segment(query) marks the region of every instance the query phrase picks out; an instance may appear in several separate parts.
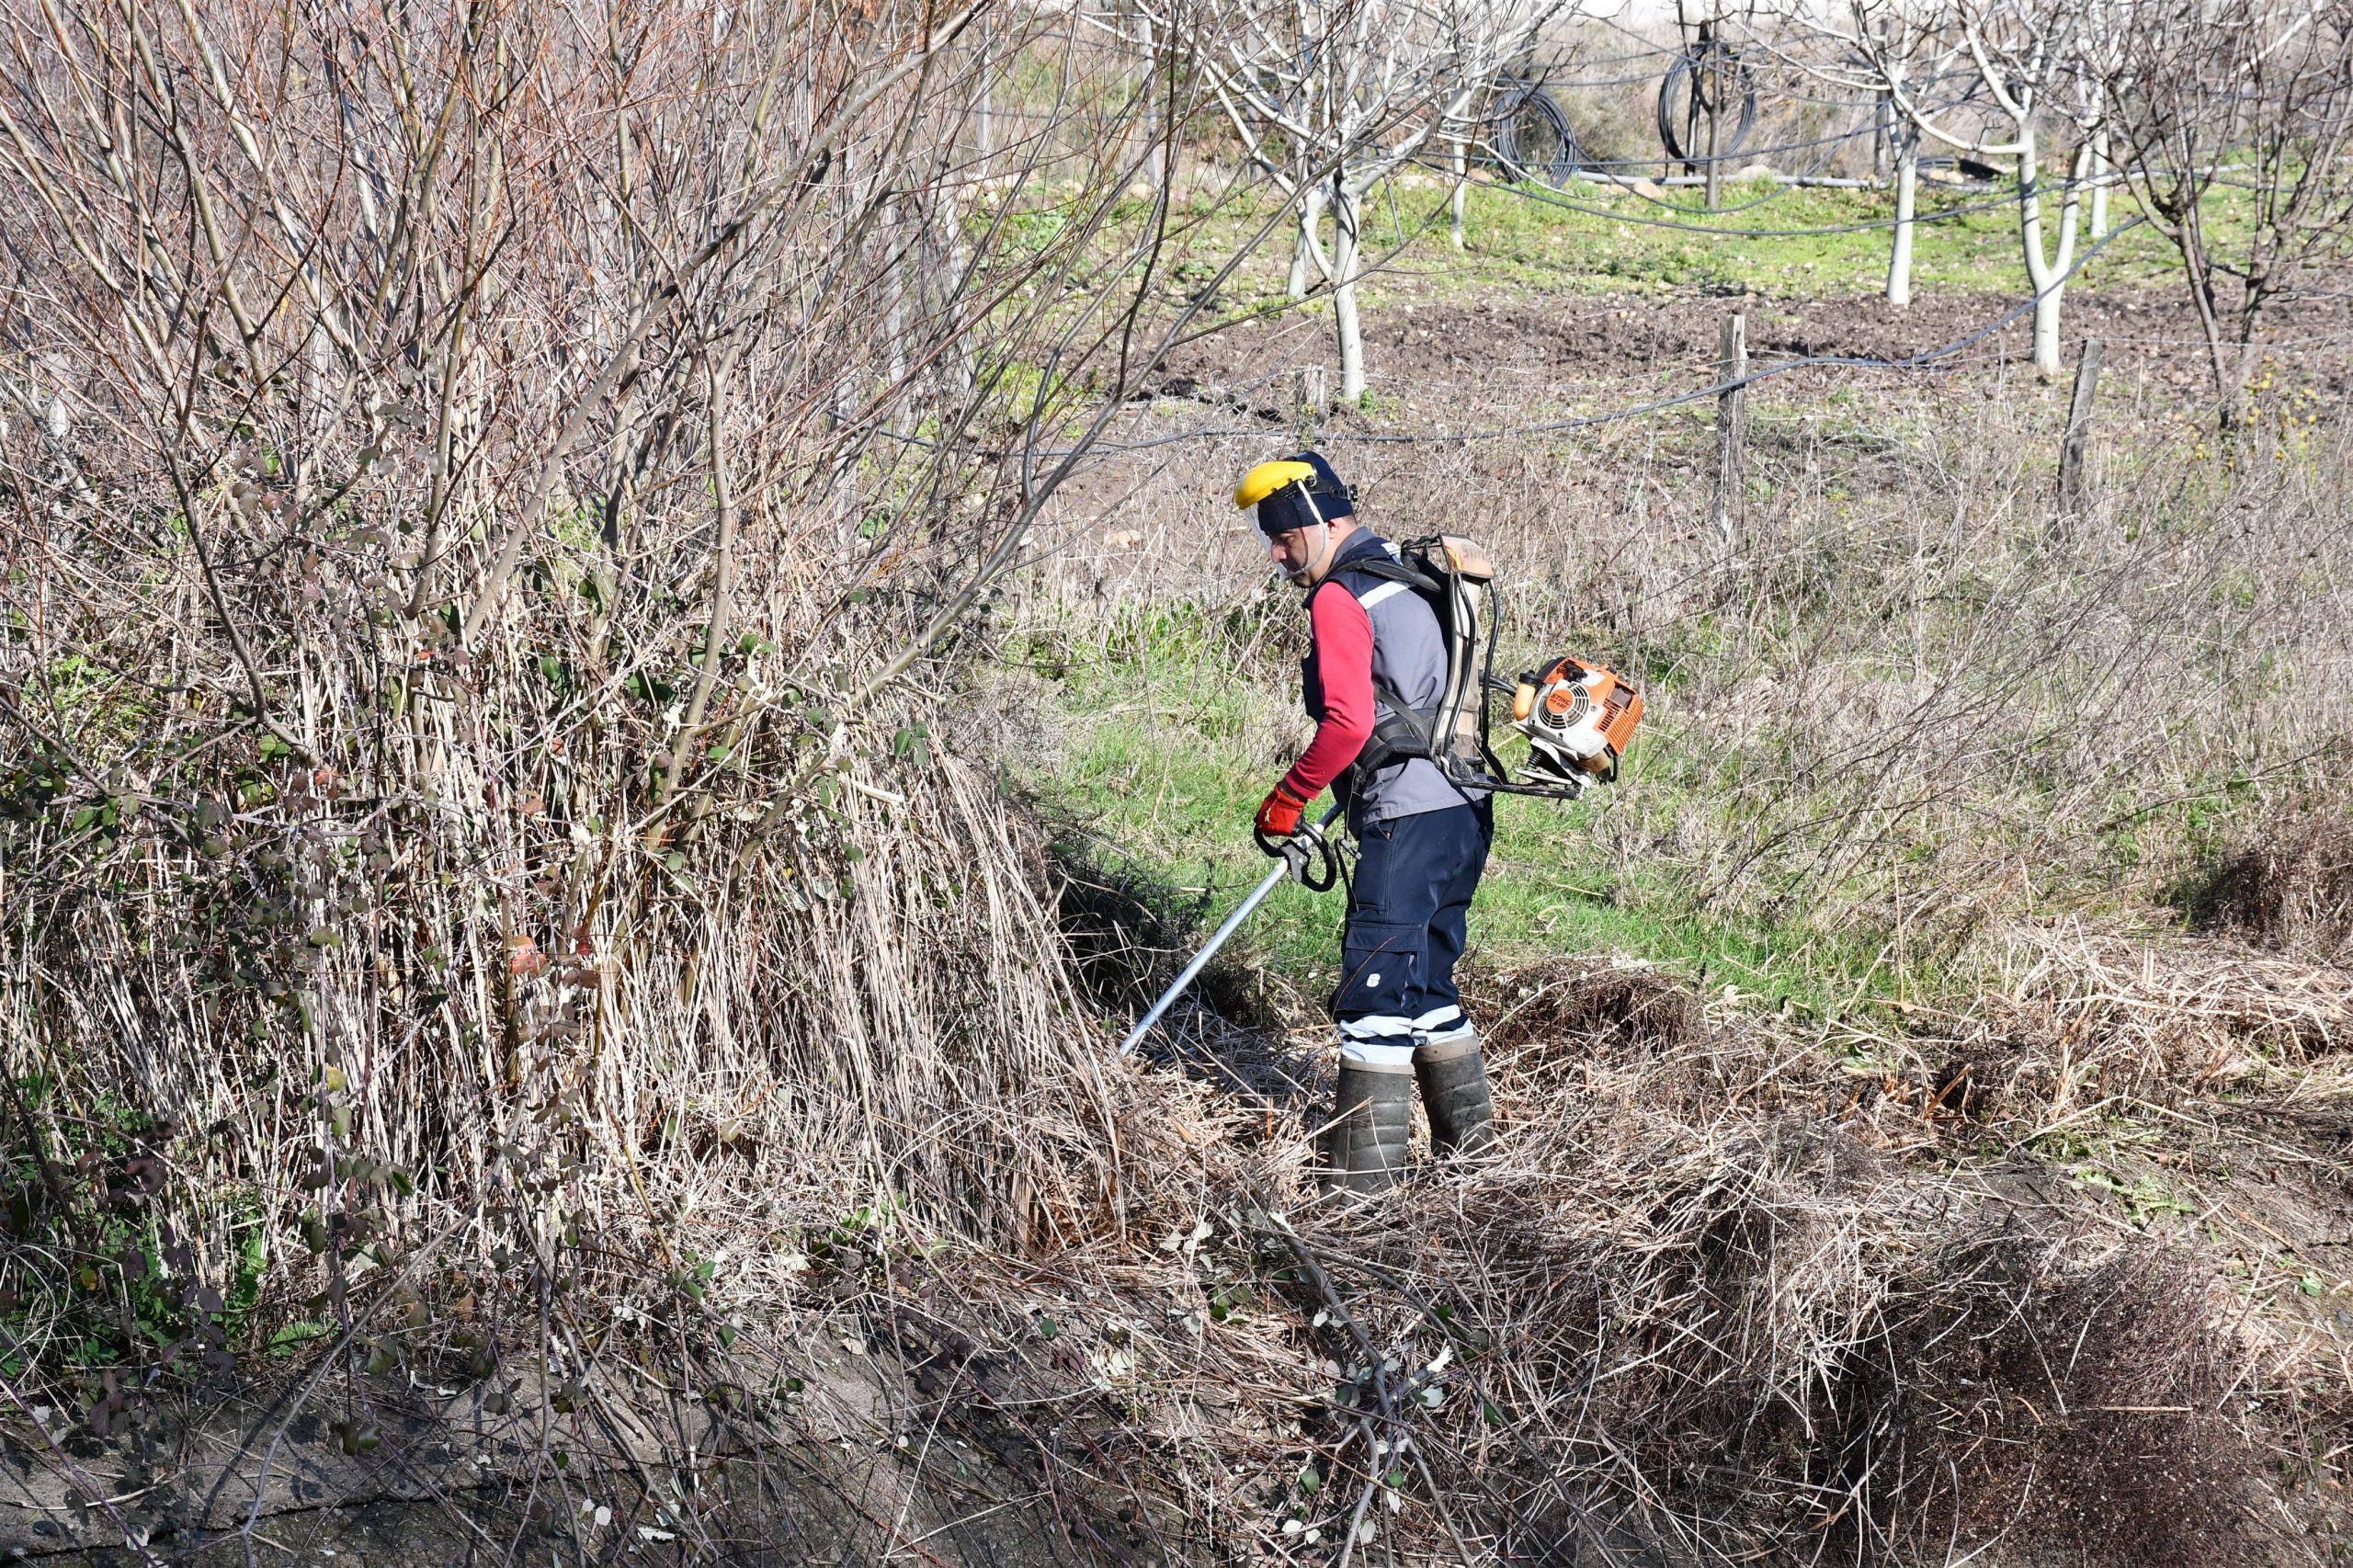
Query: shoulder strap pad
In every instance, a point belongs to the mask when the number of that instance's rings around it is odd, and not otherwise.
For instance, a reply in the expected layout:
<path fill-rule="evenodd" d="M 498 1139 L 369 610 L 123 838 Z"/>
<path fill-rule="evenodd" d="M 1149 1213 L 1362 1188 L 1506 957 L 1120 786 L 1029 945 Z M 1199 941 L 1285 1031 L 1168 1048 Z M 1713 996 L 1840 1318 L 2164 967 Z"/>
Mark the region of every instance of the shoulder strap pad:
<path fill-rule="evenodd" d="M 1440 585 L 1430 576 L 1404 563 L 1383 557 L 1371 557 L 1359 562 L 1350 562 L 1337 568 L 1332 574 L 1335 579 L 1350 574 L 1358 574 L 1386 581 L 1400 583 L 1424 593 L 1436 594 L 1441 591 Z"/>

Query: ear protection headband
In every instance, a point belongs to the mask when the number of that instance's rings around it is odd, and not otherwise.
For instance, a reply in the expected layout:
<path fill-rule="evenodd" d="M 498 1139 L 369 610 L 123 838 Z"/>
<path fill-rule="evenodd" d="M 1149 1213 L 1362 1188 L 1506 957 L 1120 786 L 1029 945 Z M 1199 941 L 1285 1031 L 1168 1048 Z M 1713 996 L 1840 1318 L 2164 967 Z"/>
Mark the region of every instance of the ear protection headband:
<path fill-rule="evenodd" d="M 1311 452 L 1256 465 L 1234 490 L 1236 506 L 1245 509 L 1255 506 L 1256 526 L 1269 537 L 1353 515 L 1354 488 L 1343 484 L 1320 454 Z"/>

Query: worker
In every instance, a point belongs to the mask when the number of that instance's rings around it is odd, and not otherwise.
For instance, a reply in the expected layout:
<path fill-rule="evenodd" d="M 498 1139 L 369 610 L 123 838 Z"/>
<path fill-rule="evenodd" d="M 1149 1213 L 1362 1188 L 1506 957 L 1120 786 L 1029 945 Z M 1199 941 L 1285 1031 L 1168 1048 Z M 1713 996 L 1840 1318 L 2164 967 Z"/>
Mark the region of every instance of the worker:
<path fill-rule="evenodd" d="M 1319 1179 L 1324 1190 L 1369 1199 L 1394 1187 L 1405 1163 L 1417 1079 L 1429 1122 L 1434 1153 L 1476 1155 L 1492 1144 L 1492 1106 L 1475 1028 L 1462 1012 L 1453 970 L 1465 947 L 1467 915 L 1492 842 L 1492 802 L 1483 790 L 1458 787 L 1425 755 L 1390 757 L 1419 718 L 1426 732 L 1446 685 L 1449 665 L 1437 614 L 1417 590 L 1379 572 L 1399 559 L 1394 546 L 1356 520 L 1354 494 L 1320 454 L 1311 451 L 1255 466 L 1235 491 L 1238 505 L 1254 512 L 1278 573 L 1305 591 L 1311 645 L 1302 665 L 1302 700 L 1316 727 L 1307 746 L 1257 809 L 1257 841 L 1273 854 L 1299 830 L 1305 809 L 1329 785 L 1358 846 L 1332 1007 L 1339 1036 L 1338 1093 L 1323 1147 Z"/>

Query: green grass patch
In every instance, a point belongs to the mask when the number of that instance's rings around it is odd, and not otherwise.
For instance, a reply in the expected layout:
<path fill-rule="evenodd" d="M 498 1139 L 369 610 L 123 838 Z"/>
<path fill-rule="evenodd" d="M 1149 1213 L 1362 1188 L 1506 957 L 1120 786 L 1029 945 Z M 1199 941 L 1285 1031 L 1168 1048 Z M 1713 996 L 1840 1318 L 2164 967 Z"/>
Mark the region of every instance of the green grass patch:
<path fill-rule="evenodd" d="M 1365 213 L 1368 305 L 1404 297 L 1423 301 L 1497 290 L 1639 294 L 1679 288 L 1804 298 L 1868 295 L 1883 287 L 1895 203 L 1892 189 L 1788 187 L 1758 178 L 1727 184 L 1722 210 L 1708 212 L 1695 187 L 1667 187 L 1654 199 L 1605 182 L 1573 179 L 1565 188 L 1474 179 L 1466 191 L 1465 251 L 1454 251 L 1449 236 L 1447 181 L 1428 170 L 1410 170 L 1373 190 Z M 2027 288 L 2013 186 L 1959 189 L 1922 183 L 1912 272 L 1915 293 L 2018 292 Z M 1174 278 L 1197 289 L 1280 204 L 1272 191 L 1250 190 L 1216 199 L 1192 192 L 1164 258 Z M 2120 233 L 2072 278 L 2070 288 L 2142 287 L 2179 278 L 2177 257 L 2152 226 Z M 1219 313 L 1232 319 L 1287 308 L 1281 293 L 1296 227 L 1279 220 L 1259 249 L 1225 289 Z M 2226 234 L 2245 222 L 2242 192 L 2217 192 L 2209 222 Z M 2112 192 L 2111 225 L 2120 230 L 2136 213 L 2127 192 Z M 1142 222 L 1146 203 L 1112 227 Z M 2090 247 L 2087 228 L 2078 233 L 2078 257 Z M 2046 233 L 2055 230 L 2056 207 L 2046 209 Z"/>
<path fill-rule="evenodd" d="M 1402 246 L 1392 267 L 1416 274 L 1417 290 L 1435 273 L 1452 282 L 1605 292 L 1688 287 L 1807 297 L 1875 292 L 1883 283 L 1895 205 L 1888 190 L 1786 187 L 1762 180 L 1734 181 L 1725 187 L 1724 210 L 1708 213 L 1697 190 L 1674 187 L 1656 200 L 1609 185 L 1576 180 L 1566 188 L 1474 183 L 1466 199 L 1466 255 L 1453 253 L 1446 234 L 1444 188 L 1421 185 L 1377 200 L 1373 239 Z M 2013 189 L 1951 191 L 1924 184 L 1917 209 L 1913 278 L 1917 291 L 1978 292 L 2022 288 L 2025 277 Z M 2119 236 L 2079 275 L 2075 285 L 2143 284 L 2173 274 L 2174 254 L 2146 227 Z M 2111 222 L 2120 224 L 2132 214 L 2129 204 L 2119 200 Z"/>
<path fill-rule="evenodd" d="M 1255 608 L 1220 618 L 1166 607 L 1124 612 L 1084 648 L 1043 637 L 1011 653 L 1029 709 L 1047 716 L 1057 743 L 1038 755 L 1024 782 L 1086 823 L 1122 856 L 1185 898 L 1207 898 L 1206 925 L 1222 917 L 1268 869 L 1251 838 L 1252 813 L 1306 733 L 1290 685 L 1293 648 L 1254 622 Z M 1628 809 L 1619 793 L 1605 788 L 1573 804 L 1513 797 L 1498 801 L 1496 846 L 1472 915 L 1472 956 L 1493 966 L 1608 950 L 1682 967 L 1696 980 L 1824 1017 L 1881 1008 L 1932 989 L 1929 972 L 1898 969 L 1892 944 L 1870 928 L 1814 929 L 1797 910 L 1781 916 L 1704 907 L 1699 888 L 1624 855 L 1608 814 Z M 1345 900 L 1286 884 L 1266 901 L 1241 940 L 1245 950 L 1310 995 L 1335 983 Z M 1706 764 L 1662 732 L 1629 758 L 1628 780 L 1640 778 L 1649 813 L 1670 814 L 1687 794 L 1716 787 Z M 1233 640 L 1235 626 L 1249 626 L 1256 641 Z"/>

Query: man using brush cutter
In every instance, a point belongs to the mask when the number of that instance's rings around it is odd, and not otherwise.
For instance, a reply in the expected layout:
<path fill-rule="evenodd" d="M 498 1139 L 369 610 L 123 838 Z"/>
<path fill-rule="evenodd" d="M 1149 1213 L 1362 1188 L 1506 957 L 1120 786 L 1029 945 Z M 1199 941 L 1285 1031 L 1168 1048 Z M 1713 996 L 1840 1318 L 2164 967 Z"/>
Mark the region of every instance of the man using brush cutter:
<path fill-rule="evenodd" d="M 1302 666 L 1302 699 L 1317 728 L 1309 745 L 1257 810 L 1258 845 L 1284 861 L 1246 895 L 1120 1044 L 1131 1054 L 1250 914 L 1288 876 L 1318 892 L 1334 885 L 1339 867 L 1323 830 L 1344 811 L 1358 846 L 1333 1009 L 1341 1044 L 1337 1102 L 1327 1125 L 1320 1177 L 1324 1191 L 1369 1199 L 1393 1187 L 1404 1165 L 1418 1080 L 1438 1154 L 1478 1154 L 1494 1142 L 1492 1105 L 1476 1031 L 1462 1013 L 1452 971 L 1465 947 L 1467 913 L 1488 858 L 1495 792 L 1567 801 L 1614 779 L 1643 710 L 1640 693 L 1612 671 L 1571 656 L 1553 657 L 1511 682 L 1494 674 L 1502 597 L 1492 563 L 1471 539 L 1445 534 L 1392 544 L 1356 522 L 1353 492 L 1312 450 L 1254 467 L 1234 492 L 1238 506 L 1253 510 L 1279 573 L 1305 590 L 1312 645 Z M 1490 695 L 1509 695 L 1513 730 L 1529 744 L 1518 778 L 1489 744 Z M 1305 809 L 1328 785 L 1337 803 L 1312 825 Z"/>
<path fill-rule="evenodd" d="M 1305 590 L 1312 643 L 1302 665 L 1302 699 L 1317 728 L 1309 744 L 1260 805 L 1255 822 L 1260 846 L 1276 855 L 1300 833 L 1304 810 L 1328 785 L 1343 807 L 1358 848 L 1343 939 L 1340 981 L 1331 1003 L 1341 1042 L 1337 1101 L 1325 1139 L 1320 1179 L 1324 1190 L 1370 1198 L 1393 1187 L 1404 1165 L 1418 1079 L 1436 1153 L 1477 1154 L 1492 1142 L 1492 1107 L 1476 1030 L 1461 1011 L 1452 971 L 1465 947 L 1467 912 L 1484 868 L 1494 826 L 1488 789 L 1439 766 L 1436 729 L 1458 675 L 1427 577 L 1404 562 L 1396 547 L 1356 521 L 1353 494 L 1320 454 L 1311 451 L 1253 467 L 1234 492 L 1237 505 L 1253 512 L 1279 573 Z"/>

